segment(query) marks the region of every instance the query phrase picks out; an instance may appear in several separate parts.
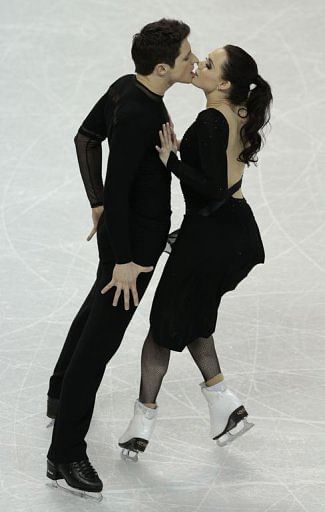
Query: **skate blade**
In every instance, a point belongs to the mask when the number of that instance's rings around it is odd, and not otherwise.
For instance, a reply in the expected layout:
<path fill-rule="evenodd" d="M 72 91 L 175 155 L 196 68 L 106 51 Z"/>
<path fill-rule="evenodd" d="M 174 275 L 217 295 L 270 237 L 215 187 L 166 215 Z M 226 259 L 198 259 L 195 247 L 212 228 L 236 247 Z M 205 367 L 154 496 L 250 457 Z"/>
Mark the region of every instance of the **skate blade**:
<path fill-rule="evenodd" d="M 55 419 L 51 419 L 51 420 L 46 427 L 46 428 L 50 428 L 54 426 Z"/>
<path fill-rule="evenodd" d="M 231 431 L 226 432 L 223 436 L 216 440 L 219 447 L 223 447 L 229 444 L 235 440 L 237 438 L 241 436 L 249 430 L 254 426 L 254 423 L 252 423 L 248 422 L 246 418 L 243 418 L 242 423 L 243 421 L 243 428 L 237 432 L 233 433 L 231 433 Z"/>
<path fill-rule="evenodd" d="M 54 481 L 46 484 L 48 487 L 57 489 L 61 492 L 63 492 L 77 496 L 87 500 L 91 500 L 97 502 L 101 502 L 103 499 L 103 495 L 99 492 L 95 492 L 85 491 L 77 489 L 71 487 L 63 480 L 64 484 L 63 485 L 58 483 L 58 481 Z"/>
<path fill-rule="evenodd" d="M 121 458 L 126 461 L 138 462 L 138 452 L 136 452 L 126 448 L 123 448 L 121 451 Z"/>
<path fill-rule="evenodd" d="M 133 438 L 128 441 L 129 442 L 123 443 L 119 443 L 119 445 L 122 449 L 121 454 L 121 458 L 126 461 L 129 460 L 133 462 L 138 462 L 138 454 L 139 452 L 143 453 L 145 450 L 147 446 L 149 441 L 145 439 L 139 438 Z"/>

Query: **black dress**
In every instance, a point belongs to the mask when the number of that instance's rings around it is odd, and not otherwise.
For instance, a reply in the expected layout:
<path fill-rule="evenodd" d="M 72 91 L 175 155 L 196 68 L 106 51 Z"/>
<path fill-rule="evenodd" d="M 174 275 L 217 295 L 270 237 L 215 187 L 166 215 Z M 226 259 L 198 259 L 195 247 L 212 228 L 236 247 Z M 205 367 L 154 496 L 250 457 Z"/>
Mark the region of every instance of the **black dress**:
<path fill-rule="evenodd" d="M 264 263 L 265 257 L 264 249 L 259 230 L 252 211 L 245 198 L 236 199 L 230 196 L 241 187 L 241 180 L 228 189 L 226 149 L 228 143 L 229 129 L 228 122 L 221 112 L 212 107 L 199 113 L 196 120 L 185 133 L 180 147 L 181 161 L 172 152 L 167 163 L 167 169 L 173 172 L 180 180 L 186 206 L 186 211 L 180 228 L 169 235 L 165 252 L 170 253 L 154 296 L 150 317 L 150 323 L 154 338 L 157 343 L 172 350 L 181 351 L 191 342 L 199 337 L 208 337 L 215 331 L 218 308 L 222 296 L 225 292 L 235 289 L 239 282 L 246 277 L 255 265 Z"/>

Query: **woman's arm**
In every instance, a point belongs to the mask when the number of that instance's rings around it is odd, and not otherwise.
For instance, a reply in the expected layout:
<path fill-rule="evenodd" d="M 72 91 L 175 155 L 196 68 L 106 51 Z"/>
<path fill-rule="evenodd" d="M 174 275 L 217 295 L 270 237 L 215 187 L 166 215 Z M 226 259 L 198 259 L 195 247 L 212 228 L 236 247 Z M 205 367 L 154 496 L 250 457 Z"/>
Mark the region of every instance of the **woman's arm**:
<path fill-rule="evenodd" d="M 195 168 L 179 160 L 174 152 L 171 152 L 167 162 L 167 168 L 187 185 L 196 191 L 209 198 L 221 199 L 227 191 L 228 187 L 227 170 L 227 156 L 226 152 L 228 143 L 229 127 L 227 122 L 223 115 L 218 111 L 214 109 L 208 109 L 200 113 L 197 118 L 196 123 L 199 150 L 200 168 Z"/>

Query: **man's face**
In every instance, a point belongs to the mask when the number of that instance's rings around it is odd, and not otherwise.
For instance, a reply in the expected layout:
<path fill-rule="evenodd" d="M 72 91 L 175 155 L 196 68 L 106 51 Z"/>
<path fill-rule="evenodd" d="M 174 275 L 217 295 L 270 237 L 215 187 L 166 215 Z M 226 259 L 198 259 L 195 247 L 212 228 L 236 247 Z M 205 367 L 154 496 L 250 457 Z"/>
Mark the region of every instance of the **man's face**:
<path fill-rule="evenodd" d="M 180 53 L 175 61 L 174 69 L 169 67 L 168 76 L 170 82 L 173 83 L 177 82 L 184 83 L 192 83 L 193 76 L 195 76 L 193 72 L 194 67 L 194 63 L 198 62 L 198 58 L 192 53 L 191 47 L 186 37 L 182 42 L 180 50 Z"/>

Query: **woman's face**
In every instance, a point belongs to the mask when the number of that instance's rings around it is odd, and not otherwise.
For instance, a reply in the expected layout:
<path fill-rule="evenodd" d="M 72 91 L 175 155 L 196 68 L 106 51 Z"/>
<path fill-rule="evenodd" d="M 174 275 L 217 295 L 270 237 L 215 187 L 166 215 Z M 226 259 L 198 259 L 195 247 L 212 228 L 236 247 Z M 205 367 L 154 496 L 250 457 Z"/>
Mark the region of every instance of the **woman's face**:
<path fill-rule="evenodd" d="M 204 61 L 199 61 L 197 69 L 195 75 L 192 80 L 192 84 L 208 93 L 209 93 L 217 89 L 218 86 L 221 91 L 225 88 L 228 88 L 230 84 L 222 79 L 222 64 L 226 61 L 227 57 L 226 51 L 222 48 L 218 48 L 208 54 L 208 55 Z"/>

